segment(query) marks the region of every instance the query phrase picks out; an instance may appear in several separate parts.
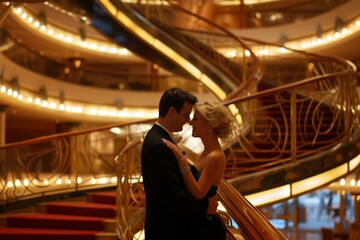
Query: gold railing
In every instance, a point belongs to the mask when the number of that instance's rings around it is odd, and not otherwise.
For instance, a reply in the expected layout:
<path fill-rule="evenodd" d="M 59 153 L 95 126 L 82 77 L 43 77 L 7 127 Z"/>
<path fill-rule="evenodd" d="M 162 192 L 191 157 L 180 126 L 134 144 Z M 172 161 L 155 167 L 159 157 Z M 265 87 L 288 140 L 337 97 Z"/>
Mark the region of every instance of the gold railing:
<path fill-rule="evenodd" d="M 294 143 L 289 140 L 294 140 L 292 131 L 301 132 L 303 137 L 311 136 L 311 144 L 315 149 L 310 150 L 313 158 L 311 162 L 316 166 L 320 155 L 326 151 L 327 156 L 331 156 L 338 148 L 333 148 L 336 144 L 348 142 L 359 130 L 359 100 L 354 83 L 354 72 L 346 68 L 340 60 L 340 65 L 332 67 L 344 70 L 336 74 L 326 74 L 322 76 L 310 78 L 272 89 L 262 91 L 251 96 L 234 99 L 223 104 L 235 104 L 241 111 L 241 117 L 247 121 L 237 127 L 239 133 L 236 138 L 224 143 L 225 149 L 229 157 L 226 176 L 228 181 L 238 188 L 235 178 L 240 179 L 242 174 L 249 176 L 248 172 L 255 170 L 263 172 L 265 177 L 267 172 L 261 170 L 272 169 L 275 164 L 287 167 L 289 163 L 293 164 L 300 162 L 305 155 L 299 149 L 301 145 L 298 141 Z M 117 153 L 125 147 L 135 152 L 131 155 L 125 155 L 130 172 L 139 173 L 139 160 L 133 162 L 129 159 L 138 158 L 139 148 L 135 145 L 127 145 L 135 138 L 142 137 L 153 122 L 153 120 L 131 122 L 85 131 L 54 135 L 32 140 L 7 145 L 0 147 L 1 171 L 1 204 L 6 205 L 16 201 L 59 193 L 75 191 L 92 188 L 101 188 L 105 186 L 115 186 L 117 182 L 121 184 L 124 178 L 116 173 L 116 165 L 113 160 Z M 240 169 L 243 159 L 233 157 L 238 151 L 251 152 L 252 148 L 242 143 L 251 142 L 249 136 L 254 133 L 254 137 L 265 133 L 264 137 L 259 139 L 270 139 L 272 143 L 283 142 L 275 139 L 271 133 L 274 126 L 280 126 L 279 120 L 264 121 L 272 118 L 268 117 L 259 122 L 262 112 L 270 114 L 274 108 L 281 109 L 282 122 L 290 121 L 284 131 L 279 127 L 275 128 L 275 136 L 287 136 L 287 145 L 292 146 L 296 143 L 296 147 L 286 151 L 278 147 L 269 148 L 266 153 L 270 154 L 282 152 L 282 156 L 267 158 L 265 163 L 253 161 L 260 159 L 255 157 Z M 130 184 L 126 187 L 117 189 L 122 192 L 120 200 L 126 209 L 130 209 L 135 206 L 143 206 L 145 200 L 141 198 L 142 186 L 133 183 L 142 179 L 140 175 L 132 175 Z M 329 131 L 319 129 L 325 116 L 322 112 L 322 104 L 332 111 L 331 119 L 327 129 L 335 129 L 335 137 L 330 138 Z M 140 207 L 139 211 L 129 212 L 133 218 L 124 218 L 126 223 L 137 222 L 132 226 L 131 234 L 140 229 L 142 212 Z M 308 127 L 307 121 L 299 120 L 301 106 L 306 101 L 313 103 L 317 107 L 310 111 L 308 107 L 304 112 L 313 116 Z M 336 159 L 337 165 L 328 165 L 326 169 L 317 168 L 317 173 L 333 168 L 359 154 L 358 150 L 346 153 L 352 155 L 342 159 Z M 249 181 L 247 192 L 255 191 L 260 184 L 258 179 Z M 295 176 L 312 177 L 313 172 L 301 169 Z M 264 99 L 267 96 L 276 101 L 272 104 L 264 104 Z M 110 130 L 114 127 L 120 127 L 120 135 L 113 134 Z M 321 148 L 315 145 L 320 140 L 320 136 L 324 136 L 323 144 Z M 236 222 L 248 221 L 232 215 Z M 244 148 L 235 148 L 234 139 L 236 143 L 241 143 Z M 232 206 L 230 213 L 242 207 Z M 229 200 L 224 200 L 223 206 L 229 206 Z M 275 186 L 262 186 L 261 191 Z M 223 184 L 219 191 L 228 191 L 222 188 L 229 185 Z M 292 114 L 288 114 L 284 109 L 292 109 Z M 286 152 L 291 152 L 291 156 L 283 157 Z M 282 185 L 291 178 L 283 178 Z M 336 64 L 335 60 L 329 58 L 329 62 Z M 355 166 L 348 167 L 348 173 Z M 262 131 L 256 131 L 260 127 L 264 127 Z M 252 109 L 248 106 L 259 106 Z M 312 60 L 316 61 L 315 54 Z M 241 231 L 248 232 L 246 228 Z M 246 128 L 246 123 L 251 128 Z M 249 167 L 251 171 L 244 169 Z"/>
<path fill-rule="evenodd" d="M 290 192 L 270 199 L 269 203 L 295 196 L 302 193 L 296 185 L 304 186 L 300 182 L 324 173 L 331 173 L 321 185 L 328 183 L 352 171 L 359 165 L 359 161 L 351 162 L 359 153 L 358 148 L 342 148 L 338 146 L 349 144 L 356 145 L 358 140 L 351 141 L 359 132 L 359 101 L 356 85 L 355 67 L 350 63 L 340 59 L 325 57 L 293 50 L 285 49 L 286 53 L 261 55 L 265 71 L 261 87 L 267 87 L 255 93 L 249 92 L 248 96 L 241 91 L 231 95 L 222 103 L 239 111 L 232 111 L 238 121 L 237 136 L 222 143 L 228 158 L 227 164 L 226 179 L 220 186 L 219 197 L 230 216 L 243 229 L 238 229 L 244 237 L 248 234 L 259 234 L 248 221 L 254 221 L 243 217 L 239 210 L 248 204 L 250 216 L 260 216 L 261 225 L 277 235 L 277 232 L 256 209 L 244 200 L 241 204 L 237 200 L 242 198 L 239 191 L 253 201 L 251 194 L 282 187 L 285 183 L 294 185 L 287 187 Z M 0 167 L 1 203 L 5 205 L 16 201 L 59 193 L 118 185 L 120 209 L 127 209 L 118 219 L 119 234 L 127 238 L 142 229 L 144 211 L 139 159 L 139 144 L 132 144 L 134 139 L 143 137 L 154 120 L 132 122 L 84 131 L 50 136 L 0 147 Z M 262 49 L 269 48 L 266 52 L 271 53 L 273 48 L 280 53 L 281 47 L 262 44 Z M 118 135 L 110 131 L 113 127 L 119 127 L 121 131 Z M 303 191 L 309 191 L 321 186 L 314 184 Z M 112 161 L 120 150 L 123 150 L 116 162 Z M 184 147 L 192 150 L 193 146 L 184 143 Z M 193 144 L 193 139 L 183 139 L 188 143 Z M 297 169 L 287 170 L 292 166 L 301 166 Z M 264 204 L 251 201 L 254 206 Z M 301 165 L 306 159 L 306 165 Z M 278 239 L 283 239 L 279 233 Z"/>
<path fill-rule="evenodd" d="M 249 193 L 245 198 L 238 192 L 257 193 L 266 192 L 274 188 L 281 187 L 282 192 L 290 191 L 284 195 L 273 196 L 266 204 L 299 195 L 329 183 L 334 180 L 351 172 L 359 165 L 359 160 L 350 163 L 360 152 L 355 145 L 359 142 L 358 133 L 359 124 L 358 99 L 352 76 L 354 71 L 348 71 L 344 68 L 344 72 L 311 78 L 272 89 L 263 91 L 248 97 L 235 99 L 224 104 L 235 104 L 238 108 L 255 116 L 257 121 L 263 121 L 262 132 L 256 132 L 260 124 L 256 122 L 246 133 L 237 135 L 235 143 L 233 138 L 227 141 L 234 143 L 225 149 L 229 156 L 226 175 L 228 180 L 223 180 L 220 186 L 218 196 L 228 215 L 224 215 L 233 220 L 228 220 L 228 238 L 232 239 L 236 233 L 247 239 L 285 239 L 253 205 L 264 205 L 262 201 L 256 202 Z M 144 213 L 136 209 L 144 204 L 136 198 L 140 195 L 132 195 L 131 183 L 135 186 L 135 191 L 142 191 L 140 166 L 139 147 L 141 139 L 129 144 L 120 155 L 119 169 L 128 169 L 117 174 L 121 179 L 118 186 L 118 197 L 123 205 L 125 198 L 122 193 L 127 190 L 129 195 L 135 198 L 131 201 L 133 205 L 126 205 L 119 208 L 118 221 L 128 220 L 122 223 L 119 229 L 122 237 L 141 239 L 141 234 L 136 232 L 142 229 L 137 225 L 143 221 Z M 236 157 L 237 152 L 250 153 L 256 150 L 271 156 L 260 158 L 245 156 L 241 159 Z M 274 104 L 267 104 L 247 109 L 242 106 L 248 106 L 248 102 L 263 102 L 266 97 L 274 100 Z M 281 121 L 271 117 L 263 119 L 262 116 L 264 111 L 270 114 L 280 108 Z M 320 184 L 314 179 L 311 186 L 305 181 L 321 174 L 324 179 Z M 272 145 L 271 147 L 252 149 L 255 141 Z M 188 147 L 187 151 L 195 162 L 196 154 Z M 235 229 L 231 224 L 232 221 L 236 222 L 240 229 Z M 129 207 L 137 211 L 120 211 Z M 293 134 L 301 133 L 299 138 L 292 138 Z M 242 126 L 238 126 L 238 131 L 242 132 Z M 224 146 L 229 146 L 229 142 L 223 142 Z M 259 172 L 254 175 L 248 173 L 254 171 Z M 337 94 L 327 95 L 335 90 Z M 305 108 L 305 102 L 311 103 Z M 273 125 L 277 131 L 272 132 Z M 287 188 L 286 184 L 292 185 Z M 248 199 L 252 200 L 251 204 Z"/>
<path fill-rule="evenodd" d="M 120 124 L 89 130 L 52 135 L 31 140 L 0 146 L 0 204 L 4 205 L 30 198 L 35 198 L 102 187 L 112 187 L 116 186 L 117 178 L 115 168 L 114 158 L 119 151 L 134 137 L 141 136 L 149 129 L 149 121 L 142 120 L 131 124 Z M 112 131 L 115 127 L 117 134 Z"/>
<path fill-rule="evenodd" d="M 140 152 L 142 141 L 142 137 L 139 137 L 128 143 L 115 158 L 118 179 L 117 184 L 117 215 L 116 222 L 118 235 L 120 239 L 133 239 L 133 236 L 139 236 L 135 238 L 141 238 L 143 231 L 145 215 L 145 194 L 141 176 L 141 157 Z"/>
<path fill-rule="evenodd" d="M 118 234 L 121 239 L 135 239 L 139 240 L 144 239 L 143 231 L 145 214 L 145 195 L 141 176 L 141 159 L 140 152 L 143 138 L 139 137 L 128 143 L 116 158 L 118 180 L 117 189 L 117 216 L 116 221 Z M 219 210 L 219 215 L 223 217 L 225 225 L 227 226 L 227 239 L 239 239 L 236 235 L 242 236 L 246 239 L 264 239 L 269 240 L 286 239 L 277 229 L 270 224 L 269 220 L 232 186 L 227 181 L 223 179 L 220 185 L 220 189 L 218 193 L 218 198 L 227 211 Z M 189 157 L 193 162 L 197 159 L 191 159 L 191 156 L 197 156 L 193 152 L 188 151 Z M 239 227 L 233 227 L 234 220 Z"/>
<path fill-rule="evenodd" d="M 253 40 L 246 39 L 252 44 L 261 44 L 262 50 L 267 49 L 269 55 L 260 57 L 265 68 L 263 79 L 259 92 L 248 97 L 234 97 L 230 102 L 235 104 L 239 110 L 243 123 L 240 130 L 243 134 L 237 139 L 236 147 L 229 150 L 228 177 L 255 172 L 276 165 L 293 162 L 301 157 L 308 156 L 335 145 L 340 141 L 348 138 L 359 129 L 358 119 L 359 115 L 359 99 L 357 89 L 356 68 L 350 61 L 293 50 Z M 282 49 L 287 53 L 274 55 L 279 53 Z"/>
<path fill-rule="evenodd" d="M 300 168 L 293 172 L 288 172 L 284 178 L 275 178 L 281 183 L 302 180 L 332 169 L 336 170 L 328 182 L 340 177 L 337 167 L 348 162 L 360 152 L 356 149 L 340 151 L 348 156 L 338 154 L 339 149 L 336 145 L 349 142 L 359 131 L 358 98 L 353 69 L 343 61 L 336 61 L 336 59 L 312 56 L 314 64 L 318 58 L 324 69 L 339 69 L 338 73 L 329 73 L 262 91 L 247 97 L 239 97 L 223 104 L 234 105 L 241 111 L 235 116 L 244 119 L 243 123 L 237 127 L 239 133 L 236 138 L 224 143 L 224 149 L 228 155 L 226 178 L 239 191 L 239 179 L 248 177 L 250 172 L 256 169 L 264 178 L 250 178 L 245 187 L 248 193 L 267 190 L 278 187 L 279 183 L 272 183 L 265 186 L 260 183 L 268 180 L 274 166 L 280 166 L 284 169 L 301 162 L 304 157 L 311 154 L 313 158 L 306 164 L 312 168 Z M 116 174 L 116 165 L 113 160 L 117 153 L 135 138 L 142 137 L 153 122 L 153 119 L 116 125 L 85 131 L 60 134 L 7 145 L 0 147 L 1 177 L 1 204 L 6 205 L 21 200 L 60 193 L 109 186 L 116 186 L 116 182 L 123 183 L 123 178 Z M 139 181 L 142 176 L 134 175 L 130 178 L 131 182 L 127 187 L 119 188 L 122 198 L 118 199 L 126 210 L 136 206 L 143 206 L 142 189 L 141 185 L 133 185 L 135 181 Z M 244 158 L 237 158 L 239 152 L 251 153 L 253 142 L 260 139 L 273 144 L 273 147 L 261 148 L 269 155 L 276 154 L 264 160 L 255 156 L 243 166 Z M 121 226 L 135 222 L 129 235 L 140 229 L 143 210 L 139 210 L 128 213 L 134 218 L 124 218 Z M 130 145 L 127 149 L 135 151 L 132 156 L 126 155 L 127 161 L 125 165 L 135 172 L 139 171 L 139 161 L 132 162 L 128 157 L 138 158 L 138 147 Z M 236 222 L 249 221 L 232 214 L 244 206 L 235 205 L 231 206 L 228 198 L 223 204 Z M 282 128 L 280 122 L 270 115 L 280 109 L 281 122 L 286 123 Z M 325 116 L 330 112 L 330 119 L 327 128 L 323 129 Z M 305 154 L 299 148 L 307 145 L 314 147 Z M 347 165 L 344 175 L 354 169 L 358 164 Z M 334 154 L 335 160 L 324 164 L 322 160 Z M 302 139 L 294 141 L 293 134 L 301 132 Z M 113 127 L 119 127 L 121 131 L 118 135 L 110 131 Z M 302 108 L 304 102 L 309 102 L 314 108 Z M 266 97 L 275 101 L 271 104 L 265 104 Z M 314 185 L 305 191 L 319 187 Z M 223 184 L 219 191 L 224 191 L 223 186 L 229 186 Z M 280 196 L 286 199 L 292 195 Z M 305 119 L 300 117 L 304 111 Z M 324 63 L 328 59 L 328 68 Z M 192 139 L 184 139 L 192 143 Z M 320 148 L 316 143 L 323 144 Z M 241 230 L 247 233 L 247 228 Z M 330 133 L 332 129 L 337 131 Z M 318 165 L 317 169 L 312 167 Z"/>

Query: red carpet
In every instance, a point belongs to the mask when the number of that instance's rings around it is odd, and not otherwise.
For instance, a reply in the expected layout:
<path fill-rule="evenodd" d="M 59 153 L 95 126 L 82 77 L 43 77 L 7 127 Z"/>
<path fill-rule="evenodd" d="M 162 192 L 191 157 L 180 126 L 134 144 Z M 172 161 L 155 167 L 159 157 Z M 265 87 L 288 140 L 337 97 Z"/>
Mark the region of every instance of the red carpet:
<path fill-rule="evenodd" d="M 102 203 L 107 204 L 116 205 L 116 191 L 112 191 L 114 192 L 101 192 L 89 193 L 88 195 L 90 199 L 91 202 Z"/>
<path fill-rule="evenodd" d="M 48 203 L 46 204 L 46 208 L 48 213 L 61 214 L 77 215 L 84 216 L 92 216 L 110 218 L 115 218 L 116 216 L 116 205 L 104 204 L 95 203 L 79 202 L 65 202 L 67 203 L 60 202 L 56 202 L 54 203 Z"/>
<path fill-rule="evenodd" d="M 0 228 L 0 238 L 3 240 L 96 240 L 96 234 L 99 231 L 90 231 L 64 230 L 44 229 L 22 228 Z"/>
<path fill-rule="evenodd" d="M 106 218 L 90 217 L 77 216 L 54 214 L 33 214 L 19 215 L 7 216 L 7 227 L 32 228 L 43 228 L 45 227 L 51 229 L 61 229 L 86 230 L 90 229 L 96 231 L 103 231 L 104 229 L 103 221 Z"/>
<path fill-rule="evenodd" d="M 110 232 L 105 232 L 104 221 L 114 220 L 116 216 L 116 193 L 115 192 L 108 192 L 90 193 L 88 197 L 88 201 L 78 202 L 50 202 L 39 204 L 40 213 L 19 213 L 6 215 L 2 216 L 2 226 L 0 226 L 0 239 L 3 240 L 96 240 L 98 235 L 106 233 L 111 233 L 105 239 L 116 239 L 115 229 Z"/>

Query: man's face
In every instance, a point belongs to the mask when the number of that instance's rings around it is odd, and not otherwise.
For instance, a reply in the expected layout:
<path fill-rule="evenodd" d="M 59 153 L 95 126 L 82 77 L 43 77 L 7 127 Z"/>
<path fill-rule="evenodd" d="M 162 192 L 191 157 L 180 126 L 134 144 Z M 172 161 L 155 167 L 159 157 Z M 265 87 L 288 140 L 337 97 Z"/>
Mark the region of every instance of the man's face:
<path fill-rule="evenodd" d="M 178 114 L 174 108 L 173 119 L 173 132 L 177 132 L 182 131 L 183 127 L 184 124 L 190 121 L 190 115 L 192 111 L 193 107 L 193 105 L 188 102 L 185 102 L 183 107 L 179 113 Z"/>

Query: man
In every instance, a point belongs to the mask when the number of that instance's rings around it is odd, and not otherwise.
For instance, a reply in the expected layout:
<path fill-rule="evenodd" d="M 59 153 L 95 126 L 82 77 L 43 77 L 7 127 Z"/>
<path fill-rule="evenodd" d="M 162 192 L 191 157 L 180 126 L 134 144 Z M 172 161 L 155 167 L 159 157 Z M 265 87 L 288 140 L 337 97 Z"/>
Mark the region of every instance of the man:
<path fill-rule="evenodd" d="M 196 97 L 190 93 L 179 88 L 171 88 L 164 92 L 159 103 L 159 117 L 157 121 L 147 134 L 143 143 L 141 155 L 142 172 L 146 198 L 145 240 L 197 240 L 199 233 L 199 223 L 204 217 L 206 212 L 213 213 L 216 211 L 217 201 L 207 199 L 197 200 L 187 192 L 177 160 L 171 149 L 166 146 L 161 138 L 174 142 L 171 136 L 171 132 L 178 132 L 182 130 L 184 124 L 190 121 L 190 116 L 193 106 L 197 101 Z"/>

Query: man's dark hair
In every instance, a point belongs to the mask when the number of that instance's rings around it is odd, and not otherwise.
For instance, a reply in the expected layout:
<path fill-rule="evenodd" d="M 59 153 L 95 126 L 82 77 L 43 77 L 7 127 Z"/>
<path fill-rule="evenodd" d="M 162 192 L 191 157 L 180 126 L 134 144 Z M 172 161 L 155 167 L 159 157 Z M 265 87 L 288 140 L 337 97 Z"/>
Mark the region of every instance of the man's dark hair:
<path fill-rule="evenodd" d="M 177 88 L 171 88 L 165 91 L 162 96 L 159 103 L 159 116 L 161 117 L 165 117 L 170 108 L 170 107 L 174 107 L 177 112 L 179 113 L 183 107 L 185 102 L 188 102 L 193 105 L 197 103 L 198 100 L 196 96 L 195 96 L 191 93 L 185 90 L 175 87 Z"/>

